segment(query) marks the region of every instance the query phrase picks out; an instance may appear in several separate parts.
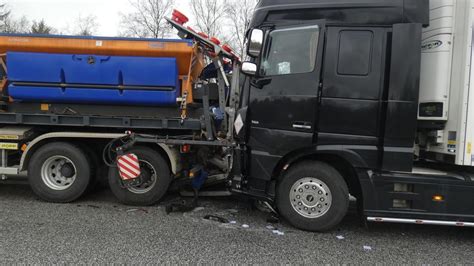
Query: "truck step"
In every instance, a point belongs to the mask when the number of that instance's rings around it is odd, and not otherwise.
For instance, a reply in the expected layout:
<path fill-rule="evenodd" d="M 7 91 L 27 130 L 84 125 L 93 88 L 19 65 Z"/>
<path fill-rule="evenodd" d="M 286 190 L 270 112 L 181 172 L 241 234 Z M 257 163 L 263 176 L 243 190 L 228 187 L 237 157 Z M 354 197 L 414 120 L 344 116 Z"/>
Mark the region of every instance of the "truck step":
<path fill-rule="evenodd" d="M 373 217 L 369 217 L 368 216 L 367 221 L 371 222 L 388 223 L 401 223 L 408 224 L 429 225 L 438 225 L 447 226 L 468 227 L 474 227 L 474 223 L 472 222 L 451 221 L 431 220 L 410 219 L 396 218 L 387 218 Z"/>

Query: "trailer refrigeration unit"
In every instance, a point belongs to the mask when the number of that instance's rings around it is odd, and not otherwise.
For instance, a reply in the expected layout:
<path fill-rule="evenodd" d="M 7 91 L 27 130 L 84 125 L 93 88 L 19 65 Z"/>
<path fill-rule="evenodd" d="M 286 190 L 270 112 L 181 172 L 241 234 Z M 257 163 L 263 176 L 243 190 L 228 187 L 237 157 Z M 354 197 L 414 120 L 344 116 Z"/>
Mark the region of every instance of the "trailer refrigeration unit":
<path fill-rule="evenodd" d="M 158 202 L 171 186 L 200 195 L 225 195 L 229 193 L 250 197 L 264 202 L 297 228 L 313 231 L 323 231 L 335 227 L 347 213 L 350 195 L 356 198 L 361 215 L 369 221 L 464 226 L 474 226 L 474 189 L 472 148 L 474 115 L 473 107 L 474 95 L 470 90 L 471 79 L 473 2 L 449 0 L 260 0 L 247 34 L 247 62 L 242 63 L 228 45 L 186 26 L 188 19 L 176 10 L 168 21 L 177 31 L 182 40 L 89 38 L 6 35 L 0 37 L 2 76 L 2 110 L 0 118 L 1 173 L 5 179 L 21 173 L 27 174 L 32 189 L 44 200 L 55 202 L 71 202 L 81 196 L 100 176 L 96 170 L 107 169 L 110 186 L 115 196 L 125 204 L 148 205 Z M 225 191 L 208 190 L 215 184 L 224 185 Z"/>
<path fill-rule="evenodd" d="M 472 69 L 473 15 L 473 1 L 438 0 L 430 2 L 430 26 L 423 30 L 422 55 L 422 71 L 421 76 L 419 122 L 420 131 L 419 138 L 421 157 L 451 164 L 469 166 L 474 166 L 472 147 L 474 136 L 473 126 L 474 122 L 473 103 L 474 95 L 471 90 L 471 85 L 474 81 Z"/>

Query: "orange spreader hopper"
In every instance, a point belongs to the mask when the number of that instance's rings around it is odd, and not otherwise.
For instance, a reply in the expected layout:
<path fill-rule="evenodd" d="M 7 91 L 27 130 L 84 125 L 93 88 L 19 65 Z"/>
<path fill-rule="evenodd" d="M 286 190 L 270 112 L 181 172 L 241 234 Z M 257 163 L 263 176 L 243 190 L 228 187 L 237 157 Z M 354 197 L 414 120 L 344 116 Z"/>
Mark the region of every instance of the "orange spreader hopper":
<path fill-rule="evenodd" d="M 204 67 L 202 56 L 192 41 L 188 40 L 154 39 L 124 38 L 92 37 L 56 36 L 26 35 L 0 35 L 0 54 L 5 54 L 8 52 L 27 52 L 44 53 L 67 54 L 77 54 L 119 56 L 161 57 L 171 57 L 176 58 L 178 65 L 179 73 L 183 86 L 182 91 L 187 93 L 188 97 L 187 101 L 192 103 L 192 92 L 191 85 L 193 80 L 196 80 Z"/>

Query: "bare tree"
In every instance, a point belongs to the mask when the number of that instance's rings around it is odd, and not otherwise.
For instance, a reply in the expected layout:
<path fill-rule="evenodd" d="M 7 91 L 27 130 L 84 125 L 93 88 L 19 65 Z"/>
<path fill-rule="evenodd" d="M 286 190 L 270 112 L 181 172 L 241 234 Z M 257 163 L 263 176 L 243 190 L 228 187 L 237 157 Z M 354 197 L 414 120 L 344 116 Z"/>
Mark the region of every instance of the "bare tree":
<path fill-rule="evenodd" d="M 1 4 L 0 5 L 0 21 L 4 21 L 5 20 L 10 16 L 11 10 L 8 9 L 5 3 Z"/>
<path fill-rule="evenodd" d="M 38 22 L 36 21 L 34 21 L 31 27 L 31 33 L 36 34 L 53 34 L 55 31 L 56 30 L 52 27 L 47 25 L 43 19 L 42 20 Z"/>
<path fill-rule="evenodd" d="M 5 20 L 1 21 L 0 28 L 0 32 L 5 33 L 29 33 L 31 26 L 30 27 L 31 24 L 29 20 L 24 16 L 19 19 L 12 18 L 11 16 L 8 16 Z"/>
<path fill-rule="evenodd" d="M 0 4 L 0 32 L 5 33 L 26 33 L 29 31 L 30 23 L 26 17 L 24 15 L 22 18 L 18 19 L 13 18 L 11 11 L 6 4 Z"/>
<path fill-rule="evenodd" d="M 121 14 L 121 26 L 124 30 L 121 35 L 133 37 L 141 37 L 164 38 L 171 32 L 171 28 L 166 23 L 164 19 L 171 11 L 174 4 L 175 0 L 129 0 L 134 10 L 133 12 L 126 14 Z"/>
<path fill-rule="evenodd" d="M 75 34 L 83 36 L 92 36 L 97 30 L 99 26 L 96 16 L 92 15 L 84 16 L 80 15 L 76 18 L 75 23 L 76 30 L 75 28 L 74 33 Z"/>
<path fill-rule="evenodd" d="M 190 2 L 193 15 L 196 21 L 196 27 L 201 31 L 207 34 L 211 37 L 218 37 L 222 38 L 223 30 L 222 32 L 226 10 L 226 1 L 218 0 L 191 0 Z"/>
<path fill-rule="evenodd" d="M 250 23 L 258 0 L 231 0 L 226 9 L 228 16 L 228 20 L 230 20 L 232 38 L 230 39 L 230 43 L 240 56 L 243 57 L 245 52 L 245 34 Z"/>

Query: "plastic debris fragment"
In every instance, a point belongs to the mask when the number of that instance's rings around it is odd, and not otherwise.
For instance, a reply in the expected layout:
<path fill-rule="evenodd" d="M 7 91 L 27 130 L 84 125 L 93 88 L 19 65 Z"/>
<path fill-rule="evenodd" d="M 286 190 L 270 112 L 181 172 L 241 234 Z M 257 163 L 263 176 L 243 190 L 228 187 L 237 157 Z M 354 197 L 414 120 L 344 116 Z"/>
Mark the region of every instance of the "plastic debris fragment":
<path fill-rule="evenodd" d="M 225 218 L 213 215 L 206 215 L 204 218 L 204 219 L 212 221 L 214 221 L 222 223 L 228 223 L 230 222 L 226 219 Z"/>
<path fill-rule="evenodd" d="M 276 229 L 272 231 L 273 233 L 277 235 L 281 236 L 285 235 L 283 234 L 285 233 L 279 230 Z"/>
<path fill-rule="evenodd" d="M 133 208 L 135 209 L 130 209 L 126 210 L 127 213 L 138 212 L 148 213 L 148 210 L 141 208 Z"/>
<path fill-rule="evenodd" d="M 271 225 L 267 225 L 266 228 L 270 230 L 275 230 L 276 228 L 275 227 Z"/>
<path fill-rule="evenodd" d="M 198 207 L 194 209 L 193 212 L 199 212 L 205 209 L 204 207 Z"/>
<path fill-rule="evenodd" d="M 227 209 L 226 212 L 229 213 L 234 214 L 238 213 L 238 210 L 236 209 Z"/>

